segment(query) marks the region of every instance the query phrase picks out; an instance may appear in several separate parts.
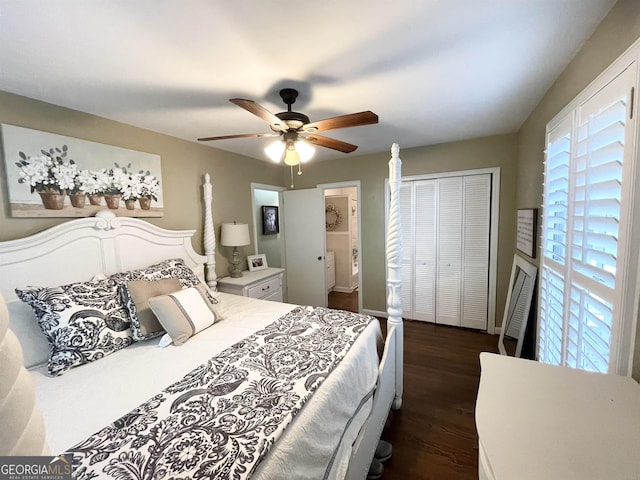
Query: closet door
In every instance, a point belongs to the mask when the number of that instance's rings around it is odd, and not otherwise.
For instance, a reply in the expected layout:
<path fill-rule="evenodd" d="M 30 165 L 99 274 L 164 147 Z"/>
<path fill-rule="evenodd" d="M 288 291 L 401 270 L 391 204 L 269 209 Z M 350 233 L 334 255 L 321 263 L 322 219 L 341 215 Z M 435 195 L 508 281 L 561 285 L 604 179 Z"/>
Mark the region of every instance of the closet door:
<path fill-rule="evenodd" d="M 414 319 L 423 321 L 434 322 L 436 317 L 435 295 L 436 259 L 436 240 L 437 236 L 436 223 L 436 180 L 426 180 L 415 182 L 415 229 L 414 240 L 415 244 L 414 255 L 414 286 L 413 293 Z"/>
<path fill-rule="evenodd" d="M 489 247 L 490 225 L 491 174 L 483 174 L 463 177 L 463 200 L 464 204 L 463 215 L 462 242 L 462 273 L 461 326 L 476 329 L 487 329 Z"/>
<path fill-rule="evenodd" d="M 413 238 L 414 232 L 414 215 L 413 182 L 403 182 L 400 187 L 400 210 L 403 248 L 402 251 L 402 279 L 401 298 L 404 318 L 414 319 L 414 308 L 413 301 L 415 289 L 414 288 L 414 242 Z"/>
<path fill-rule="evenodd" d="M 436 323 L 449 325 L 460 326 L 462 243 L 462 211 L 463 203 L 462 199 L 463 185 L 462 177 L 452 177 L 439 180 L 437 189 L 438 209 L 437 261 Z"/>
<path fill-rule="evenodd" d="M 487 329 L 490 220 L 491 174 L 483 174 L 435 179 L 416 180 L 403 183 L 400 190 L 401 217 L 403 237 L 402 305 L 405 318 L 477 329 Z"/>

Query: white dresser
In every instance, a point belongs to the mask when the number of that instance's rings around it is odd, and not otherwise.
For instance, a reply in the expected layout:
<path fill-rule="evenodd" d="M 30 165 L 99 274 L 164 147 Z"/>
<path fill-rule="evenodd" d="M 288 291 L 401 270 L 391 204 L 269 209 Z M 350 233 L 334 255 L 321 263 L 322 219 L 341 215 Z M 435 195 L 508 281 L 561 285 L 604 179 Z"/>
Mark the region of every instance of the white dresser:
<path fill-rule="evenodd" d="M 640 479 L 640 385 L 630 378 L 613 375 L 604 375 L 542 364 L 533 361 L 482 352 L 480 359 L 482 373 L 476 407 L 476 423 L 479 440 L 479 480 L 621 480 Z"/>
<path fill-rule="evenodd" d="M 221 292 L 254 298 L 279 302 L 283 302 L 283 291 L 282 287 L 284 274 L 285 270 L 281 268 L 270 268 L 264 270 L 254 271 L 243 271 L 243 276 L 238 278 L 226 277 L 219 279 L 217 283 L 217 290 Z"/>

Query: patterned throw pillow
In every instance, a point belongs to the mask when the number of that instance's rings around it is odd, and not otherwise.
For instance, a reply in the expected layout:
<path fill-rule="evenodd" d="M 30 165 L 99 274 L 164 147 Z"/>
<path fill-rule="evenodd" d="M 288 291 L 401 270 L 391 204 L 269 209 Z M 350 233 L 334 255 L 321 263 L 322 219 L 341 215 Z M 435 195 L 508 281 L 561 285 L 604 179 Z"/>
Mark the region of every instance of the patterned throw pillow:
<path fill-rule="evenodd" d="M 49 342 L 51 353 L 48 363 L 48 373 L 53 376 L 61 375 L 71 368 L 99 359 L 133 343 L 134 341 L 129 314 L 122 300 L 120 292 L 120 284 L 133 280 L 152 280 L 166 278 L 177 278 L 185 289 L 201 283 L 198 278 L 182 259 L 170 259 L 146 268 L 115 274 L 103 280 L 65 285 L 58 287 L 27 287 L 15 290 L 18 297 L 32 307 L 42 330 Z"/>
<path fill-rule="evenodd" d="M 186 265 L 183 259 L 177 258 L 163 261 L 145 268 L 115 274 L 110 277 L 119 283 L 124 283 L 133 280 L 155 280 L 167 278 L 178 278 L 184 288 L 192 287 L 200 283 L 199 279 L 192 269 Z"/>
<path fill-rule="evenodd" d="M 148 308 L 147 299 L 151 296 L 165 294 L 183 288 L 188 288 L 201 284 L 200 280 L 190 267 L 186 265 L 183 259 L 178 258 L 163 261 L 145 268 L 115 274 L 110 277 L 120 284 L 120 293 L 122 302 L 127 310 L 131 325 L 133 338 L 137 341 L 150 339 L 165 332 L 157 322 L 153 322 L 150 330 L 143 328 L 145 324 L 144 313 L 142 320 L 138 315 L 138 304 L 141 299 L 143 311 Z M 166 291 L 158 291 L 150 295 L 132 296 L 127 284 L 141 281 L 154 282 L 167 279 L 175 279 L 179 281 L 178 288 L 171 289 Z M 147 312 L 152 315 L 152 312 Z"/>
<path fill-rule="evenodd" d="M 73 367 L 99 359 L 133 343 L 133 339 L 127 312 L 123 306 L 118 293 L 118 285 L 112 278 L 100 281 L 69 284 L 57 287 L 28 287 L 15 290 L 18 297 L 33 308 L 41 329 L 49 342 L 51 353 L 48 363 L 48 374 L 57 377 Z"/>

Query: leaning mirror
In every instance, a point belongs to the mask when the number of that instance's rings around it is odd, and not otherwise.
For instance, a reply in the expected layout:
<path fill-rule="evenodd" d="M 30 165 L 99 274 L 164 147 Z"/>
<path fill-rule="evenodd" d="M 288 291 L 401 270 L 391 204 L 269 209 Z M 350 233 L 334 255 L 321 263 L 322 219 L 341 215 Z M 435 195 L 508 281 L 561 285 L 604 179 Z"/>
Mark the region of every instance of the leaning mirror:
<path fill-rule="evenodd" d="M 534 291 L 535 281 L 537 273 L 537 267 L 531 264 L 518 255 L 514 255 L 508 293 L 507 297 L 498 347 L 501 354 L 520 357 L 530 309 Z"/>

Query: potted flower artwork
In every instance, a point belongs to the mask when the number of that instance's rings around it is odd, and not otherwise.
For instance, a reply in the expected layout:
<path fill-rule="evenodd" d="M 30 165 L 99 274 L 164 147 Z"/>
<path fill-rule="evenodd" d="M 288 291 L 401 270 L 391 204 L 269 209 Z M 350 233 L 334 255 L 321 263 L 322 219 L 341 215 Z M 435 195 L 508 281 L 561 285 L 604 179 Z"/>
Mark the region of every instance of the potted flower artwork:
<path fill-rule="evenodd" d="M 87 176 L 84 180 L 85 191 L 88 196 L 90 205 L 97 206 L 101 205 L 102 201 L 103 193 L 109 182 L 109 176 L 105 168 L 100 170 L 89 170 Z"/>
<path fill-rule="evenodd" d="M 129 173 L 125 182 L 123 190 L 123 194 L 122 199 L 124 200 L 126 208 L 129 210 L 134 210 L 135 208 L 136 201 L 140 198 L 142 186 L 141 179 L 141 175 L 134 173 Z"/>
<path fill-rule="evenodd" d="M 108 181 L 103 190 L 103 195 L 108 208 L 113 209 L 118 209 L 127 180 L 128 174 L 126 173 L 126 169 L 120 168 L 116 163 L 116 168 L 108 169 Z"/>
<path fill-rule="evenodd" d="M 64 145 L 60 147 L 53 147 L 48 150 L 41 150 L 41 155 L 27 156 L 23 151 L 18 152 L 20 159 L 16 164 L 19 169 L 18 183 L 28 183 L 31 193 L 39 193 L 44 209 L 61 210 L 64 206 L 65 195 L 74 188 L 74 182 L 77 172 L 77 166 L 72 159 L 67 160 L 68 147 Z"/>
<path fill-rule="evenodd" d="M 87 191 L 87 186 L 93 179 L 92 172 L 88 170 L 79 170 L 74 177 L 74 187 L 68 192 L 72 206 L 76 208 L 84 208 L 86 201 Z"/>
<path fill-rule="evenodd" d="M 155 176 L 151 175 L 149 171 L 148 171 L 143 174 L 141 172 L 141 185 L 139 201 L 142 210 L 150 210 L 151 200 L 158 201 L 158 195 L 160 191 L 160 184 L 158 180 Z"/>
<path fill-rule="evenodd" d="M 18 153 L 18 161 L 14 163 L 17 168 L 11 176 L 12 184 L 18 183 L 24 186 L 18 190 L 23 203 L 14 202 L 22 206 L 23 211 L 36 212 L 41 209 L 33 199 L 39 197 L 39 202 L 46 210 L 58 210 L 63 212 L 51 212 L 42 216 L 87 216 L 93 214 L 103 204 L 102 197 L 109 209 L 118 209 L 122 200 L 128 210 L 134 211 L 139 201 L 140 209 L 137 213 L 141 216 L 154 216 L 155 211 L 149 212 L 152 201 L 158 201 L 162 196 L 159 180 L 148 170 L 132 171 L 132 162 L 125 166 L 114 162 L 112 168 L 101 168 L 97 169 L 85 168 L 81 169 L 76 161 L 69 158 L 69 148 L 67 144 L 44 149 L 34 155 L 28 154 L 29 150 L 15 149 Z M 84 162 L 95 165 L 98 161 L 90 156 Z M 71 205 L 64 206 L 68 195 Z M 127 152 L 126 156 L 130 157 L 132 152 Z M 26 200 L 30 193 L 32 199 Z M 92 207 L 86 208 L 88 202 Z"/>

